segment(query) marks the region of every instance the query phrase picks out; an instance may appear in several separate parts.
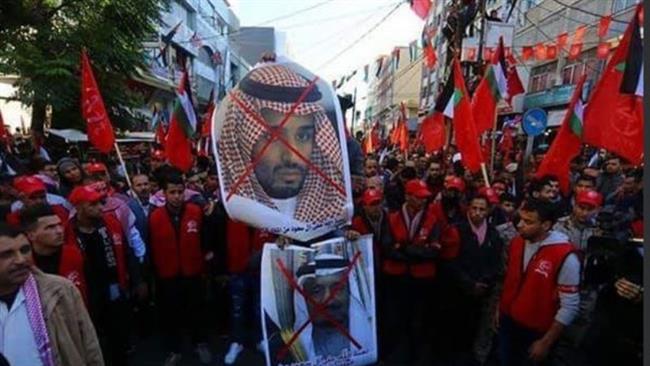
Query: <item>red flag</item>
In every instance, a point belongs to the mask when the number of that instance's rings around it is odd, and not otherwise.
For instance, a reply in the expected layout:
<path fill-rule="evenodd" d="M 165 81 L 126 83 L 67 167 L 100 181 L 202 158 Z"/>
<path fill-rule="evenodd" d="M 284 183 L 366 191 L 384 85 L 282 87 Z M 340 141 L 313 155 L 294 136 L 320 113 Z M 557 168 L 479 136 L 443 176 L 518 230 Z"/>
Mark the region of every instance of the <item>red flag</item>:
<path fill-rule="evenodd" d="M 508 68 L 507 80 L 508 96 L 506 100 L 510 105 L 513 97 L 520 94 L 525 93 L 525 89 L 517 71 L 516 66 L 512 65 Z"/>
<path fill-rule="evenodd" d="M 427 153 L 432 153 L 442 148 L 445 143 L 445 133 L 444 116 L 441 112 L 434 111 L 433 113 L 425 117 L 421 125 L 421 140 Z"/>
<path fill-rule="evenodd" d="M 411 7 L 418 17 L 425 21 L 429 13 L 431 6 L 431 0 L 410 0 Z"/>
<path fill-rule="evenodd" d="M 504 159 L 504 163 L 510 162 L 509 156 L 513 146 L 514 145 L 512 136 L 512 132 L 510 127 L 505 127 L 502 132 L 503 134 L 502 139 L 499 146 L 499 150 L 502 154 Z"/>
<path fill-rule="evenodd" d="M 557 45 L 560 51 L 564 49 L 568 43 L 569 36 L 567 32 L 566 32 L 559 34 L 557 37 Z"/>
<path fill-rule="evenodd" d="M 211 137 L 212 118 L 215 111 L 215 104 L 213 98 L 213 91 L 212 91 L 209 98 L 209 103 L 207 107 L 201 127 L 201 137 Z"/>
<path fill-rule="evenodd" d="M 601 38 L 605 37 L 607 35 L 612 19 L 612 15 L 609 15 L 601 17 L 599 24 L 598 32 L 598 36 Z"/>
<path fill-rule="evenodd" d="M 598 44 L 597 53 L 597 58 L 600 59 L 605 59 L 609 56 L 610 46 L 609 42 L 602 42 Z"/>
<path fill-rule="evenodd" d="M 500 100 L 506 100 L 508 91 L 507 86 L 507 68 L 502 39 L 500 39 L 499 45 L 491 60 L 484 74 L 475 91 L 471 101 L 473 118 L 475 123 L 476 131 L 479 134 L 492 129 L 494 127 L 497 111 L 497 106 Z"/>
<path fill-rule="evenodd" d="M 160 145 L 164 147 L 166 140 L 166 133 L 163 125 L 162 122 L 159 122 L 156 128 L 155 138 L 155 142 Z"/>
<path fill-rule="evenodd" d="M 177 92 L 175 104 L 170 123 L 165 146 L 165 153 L 171 165 L 185 172 L 189 171 L 193 163 L 193 157 L 192 153 L 193 149 L 192 138 L 194 133 L 196 133 L 197 124 L 195 112 L 192 102 L 190 84 L 188 72 L 184 71 Z"/>
<path fill-rule="evenodd" d="M 437 56 L 435 51 L 430 43 L 424 47 L 424 50 L 426 67 L 431 70 L 435 65 L 437 61 Z"/>
<path fill-rule="evenodd" d="M 408 152 L 409 146 L 409 133 L 406 121 L 401 122 L 401 127 L 399 131 L 399 146 L 401 151 L 404 152 Z"/>
<path fill-rule="evenodd" d="M 638 15 L 644 5 L 640 3 L 637 7 L 637 16 L 632 18 L 623 38 L 610 60 L 600 80 L 596 86 L 589 104 L 585 111 L 584 138 L 585 143 L 604 148 L 621 156 L 637 166 L 643 161 L 643 126 L 644 122 L 643 107 L 643 87 L 642 58 L 643 44 L 640 34 Z"/>
<path fill-rule="evenodd" d="M 568 59 L 572 61 L 578 59 L 582 51 L 583 44 L 581 43 L 577 44 L 572 44 L 570 49 Z"/>
<path fill-rule="evenodd" d="M 104 103 L 95 80 L 85 49 L 81 52 L 81 99 L 82 117 L 86 120 L 88 140 L 96 149 L 107 155 L 112 149 L 115 142 L 114 132 L 105 108 Z"/>
<path fill-rule="evenodd" d="M 536 57 L 538 61 L 545 61 L 547 57 L 546 50 L 546 48 L 543 43 L 539 43 L 535 45 L 535 57 Z"/>
<path fill-rule="evenodd" d="M 583 74 L 576 87 L 559 131 L 548 152 L 541 163 L 536 173 L 536 177 L 540 178 L 546 175 L 552 175 L 558 178 L 561 190 L 567 195 L 569 192 L 569 185 L 570 163 L 580 152 L 582 145 L 582 141 L 581 136 L 582 132 L 583 110 L 583 105 L 580 99 L 582 94 L 583 86 L 587 74 Z"/>
<path fill-rule="evenodd" d="M 576 44 L 583 43 L 585 34 L 586 34 L 586 25 L 581 25 L 576 29 L 573 40 L 573 44 Z"/>
<path fill-rule="evenodd" d="M 546 59 L 549 60 L 553 60 L 557 58 L 557 46 L 555 45 L 547 45 L 546 48 Z"/>
<path fill-rule="evenodd" d="M 454 93 L 449 102 L 452 103 L 453 108 L 445 108 L 445 114 L 451 109 L 454 126 L 454 137 L 458 148 L 462 156 L 462 161 L 465 167 L 472 172 L 476 172 L 480 170 L 483 159 L 475 124 L 469 99 L 459 61 L 456 57 L 453 62 Z"/>
<path fill-rule="evenodd" d="M 527 61 L 533 57 L 534 53 L 533 47 L 529 46 L 524 46 L 522 49 L 522 57 L 523 61 Z"/>

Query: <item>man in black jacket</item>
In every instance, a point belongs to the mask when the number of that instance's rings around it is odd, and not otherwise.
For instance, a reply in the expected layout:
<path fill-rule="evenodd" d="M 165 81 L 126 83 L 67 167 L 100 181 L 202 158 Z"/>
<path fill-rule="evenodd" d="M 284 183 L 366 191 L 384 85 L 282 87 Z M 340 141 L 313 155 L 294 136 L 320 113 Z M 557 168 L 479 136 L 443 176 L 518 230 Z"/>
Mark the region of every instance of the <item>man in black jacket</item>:
<path fill-rule="evenodd" d="M 493 308 L 494 289 L 498 278 L 502 260 L 503 244 L 494 226 L 487 221 L 490 206 L 489 198 L 480 194 L 471 199 L 469 203 L 466 217 L 457 225 L 461 241 L 458 255 L 451 265 L 450 271 L 452 284 L 449 290 L 450 301 L 454 301 L 453 320 L 455 325 L 450 336 L 455 340 L 452 344 L 456 345 L 454 358 L 463 364 L 474 361 L 484 362 L 489 351 L 490 331 L 491 317 L 494 313 Z"/>

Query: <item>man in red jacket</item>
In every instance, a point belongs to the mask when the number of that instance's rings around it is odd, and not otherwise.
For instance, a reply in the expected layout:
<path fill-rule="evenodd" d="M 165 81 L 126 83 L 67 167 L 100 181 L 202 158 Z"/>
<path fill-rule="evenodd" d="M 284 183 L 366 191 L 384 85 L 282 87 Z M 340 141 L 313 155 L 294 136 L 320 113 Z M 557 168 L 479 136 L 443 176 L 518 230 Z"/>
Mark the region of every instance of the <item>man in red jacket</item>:
<path fill-rule="evenodd" d="M 24 208 L 36 205 L 43 204 L 51 205 L 53 211 L 60 219 L 64 225 L 68 221 L 69 211 L 65 206 L 68 203 L 61 197 L 47 193 L 47 189 L 42 180 L 34 176 L 21 176 L 16 178 L 13 183 L 14 187 L 19 195 L 19 201 L 14 202 L 11 213 L 7 215 L 6 220 L 10 225 L 19 226 L 20 222 L 19 211 Z"/>
<path fill-rule="evenodd" d="M 511 243 L 509 248 L 507 268 L 500 303 L 499 355 L 503 366 L 520 365 L 529 362 L 541 363 L 549 359 L 549 355 L 564 328 L 572 323 L 579 310 L 580 263 L 574 247 L 565 235 L 552 230 L 556 215 L 555 208 L 548 203 L 529 199 L 520 210 L 520 220 L 517 227 L 519 234 Z"/>
<path fill-rule="evenodd" d="M 162 188 L 165 199 L 165 205 L 154 209 L 149 216 L 150 244 L 158 289 L 159 303 L 165 335 L 165 347 L 169 354 L 165 365 L 177 365 L 181 360 L 182 330 L 185 325 L 190 329 L 193 343 L 203 364 L 211 363 L 212 357 L 206 342 L 207 338 L 203 327 L 205 302 L 204 286 L 205 262 L 212 259 L 213 252 L 204 253 L 203 210 L 197 205 L 184 201 L 185 184 L 180 172 L 173 170 L 167 174 L 162 183 Z"/>

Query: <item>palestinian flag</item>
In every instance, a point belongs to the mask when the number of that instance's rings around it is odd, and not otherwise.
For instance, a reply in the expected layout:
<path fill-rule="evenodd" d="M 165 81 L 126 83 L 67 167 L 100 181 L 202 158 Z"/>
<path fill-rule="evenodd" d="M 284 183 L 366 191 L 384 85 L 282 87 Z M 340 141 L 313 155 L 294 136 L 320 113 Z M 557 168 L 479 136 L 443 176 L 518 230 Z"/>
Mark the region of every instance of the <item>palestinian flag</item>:
<path fill-rule="evenodd" d="M 197 131 L 197 118 L 192 101 L 192 96 L 188 72 L 184 71 L 182 78 L 177 91 L 177 96 L 165 145 L 165 152 L 169 159 L 170 164 L 178 168 L 183 172 L 187 172 L 192 167 L 192 139 Z"/>
<path fill-rule="evenodd" d="M 632 164 L 637 165 L 643 161 L 644 136 L 643 132 L 644 122 L 643 99 L 643 43 L 640 32 L 639 18 L 643 4 L 637 6 L 636 15 L 632 18 L 623 38 L 610 60 L 592 95 L 590 103 L 585 110 L 584 129 L 584 142 L 588 144 L 606 149 L 626 159 Z"/>
<path fill-rule="evenodd" d="M 496 109 L 499 101 L 508 99 L 508 71 L 503 43 L 503 39 L 501 37 L 497 50 L 493 55 L 491 64 L 487 69 L 485 74 L 478 86 L 474 94 L 472 101 L 472 110 L 475 120 L 477 133 L 480 134 L 493 128 L 496 115 Z"/>
<path fill-rule="evenodd" d="M 474 173 L 479 171 L 484 162 L 482 157 L 481 150 L 470 103 L 459 61 L 456 57 L 453 62 L 453 69 L 450 78 L 453 78 L 454 91 L 444 110 L 444 114 L 453 120 L 455 141 L 461 155 L 463 164 L 467 169 Z"/>
<path fill-rule="evenodd" d="M 584 120 L 584 105 L 581 99 L 583 91 L 583 86 L 586 79 L 586 74 L 583 75 L 577 85 L 560 129 L 548 152 L 545 156 L 536 173 L 536 177 L 540 178 L 546 175 L 551 175 L 556 177 L 559 181 L 561 190 L 565 195 L 569 195 L 570 183 L 570 162 L 581 152 Z"/>

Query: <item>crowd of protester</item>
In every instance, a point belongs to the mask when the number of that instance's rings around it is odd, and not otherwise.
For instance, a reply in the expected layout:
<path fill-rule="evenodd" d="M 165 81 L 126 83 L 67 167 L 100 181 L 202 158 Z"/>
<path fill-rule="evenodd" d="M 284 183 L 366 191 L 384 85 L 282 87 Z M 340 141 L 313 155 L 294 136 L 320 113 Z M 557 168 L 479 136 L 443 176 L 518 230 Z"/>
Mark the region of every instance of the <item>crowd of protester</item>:
<path fill-rule="evenodd" d="M 349 140 L 355 214 L 345 236 L 372 235 L 374 244 L 379 349 L 381 362 L 388 365 L 522 365 L 526 364 L 579 365 L 640 365 L 642 324 L 642 172 L 614 155 L 588 149 L 572 163 L 571 192 L 561 192 L 557 176 L 535 177 L 535 170 L 545 154 L 540 148 L 526 161 L 517 148 L 506 158 L 498 154 L 490 178 L 465 171 L 452 145 L 439 154 L 388 152 L 360 156 L 357 142 Z M 226 364 L 234 364 L 245 347 L 264 351 L 259 322 L 259 259 L 263 243 L 285 240 L 229 219 L 221 202 L 218 177 L 212 157 L 199 157 L 193 169 L 185 175 L 166 164 L 163 152 L 142 147 L 139 159 L 128 162 L 129 180 L 119 163 L 99 159 L 81 160 L 67 153 L 56 161 L 30 154 L 19 159 L 4 153 L 0 186 L 0 213 L 6 222 L 0 224 L 0 322 L 9 338 L 2 340 L 4 356 L 11 365 L 30 364 L 55 365 L 126 365 L 137 350 L 138 340 L 158 331 L 162 336 L 167 365 L 180 365 L 185 357 L 196 357 L 202 364 L 216 362 L 213 345 L 216 332 L 225 332 L 230 336 L 226 352 L 218 357 Z M 195 355 L 188 355 L 183 346 L 186 332 Z M 32 316 L 40 305 L 43 316 Z"/>

